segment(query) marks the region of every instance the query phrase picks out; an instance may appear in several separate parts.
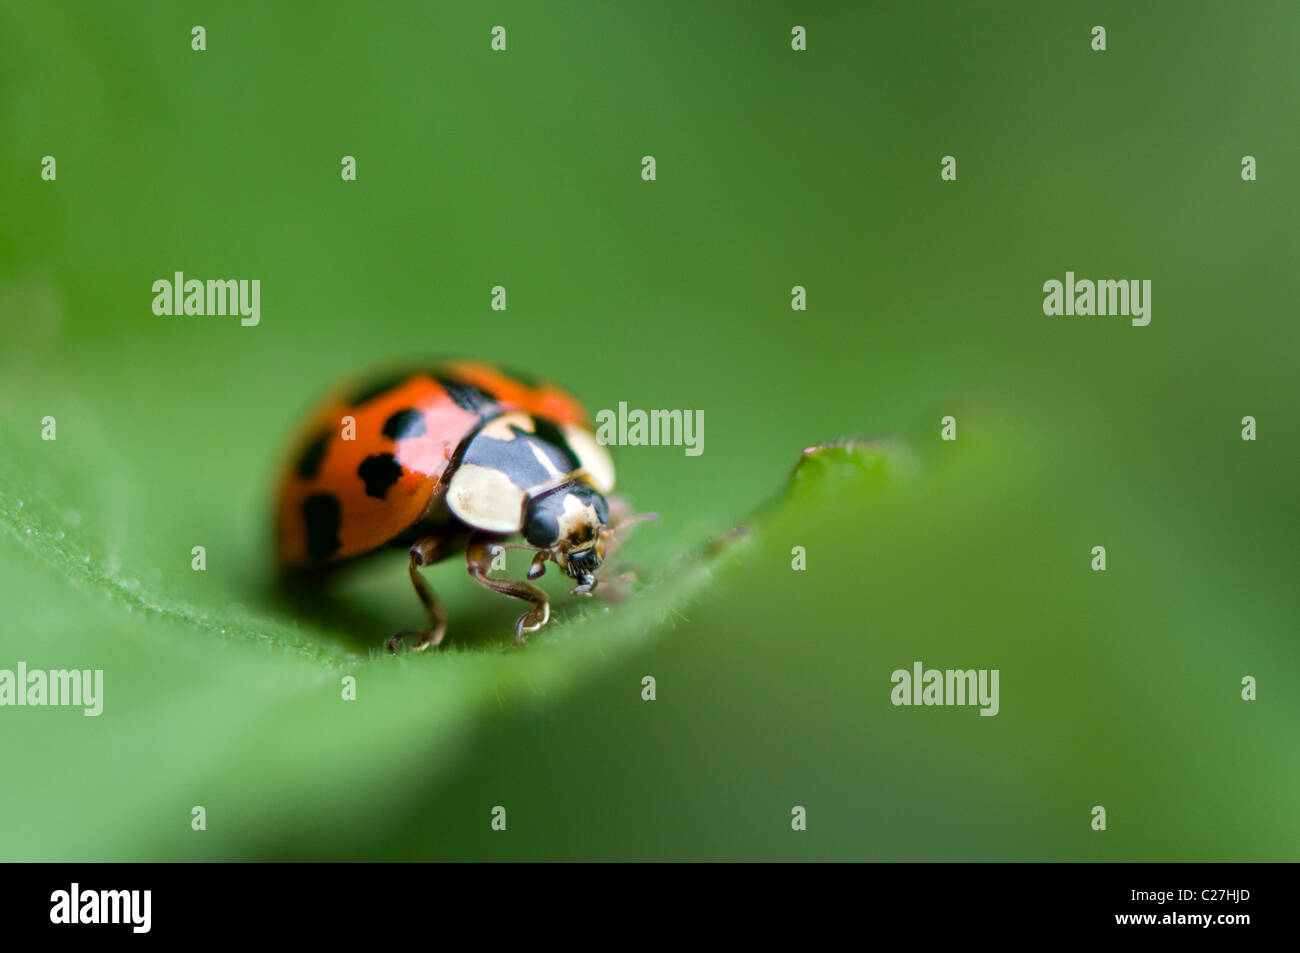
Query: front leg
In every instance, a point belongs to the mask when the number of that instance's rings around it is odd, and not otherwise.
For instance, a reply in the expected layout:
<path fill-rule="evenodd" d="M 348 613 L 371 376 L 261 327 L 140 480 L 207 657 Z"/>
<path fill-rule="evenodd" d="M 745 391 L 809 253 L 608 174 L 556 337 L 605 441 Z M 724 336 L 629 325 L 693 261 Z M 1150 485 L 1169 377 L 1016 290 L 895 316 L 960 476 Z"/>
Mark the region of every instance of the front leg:
<path fill-rule="evenodd" d="M 517 619 L 514 637 L 516 644 L 523 644 L 524 634 L 534 632 L 542 628 L 549 619 L 549 601 L 545 592 L 525 582 L 488 578 L 494 555 L 494 549 L 500 542 L 499 538 L 476 533 L 470 540 L 466 548 L 467 568 L 471 576 L 485 586 L 497 592 L 527 601 L 532 604 L 532 608 Z"/>

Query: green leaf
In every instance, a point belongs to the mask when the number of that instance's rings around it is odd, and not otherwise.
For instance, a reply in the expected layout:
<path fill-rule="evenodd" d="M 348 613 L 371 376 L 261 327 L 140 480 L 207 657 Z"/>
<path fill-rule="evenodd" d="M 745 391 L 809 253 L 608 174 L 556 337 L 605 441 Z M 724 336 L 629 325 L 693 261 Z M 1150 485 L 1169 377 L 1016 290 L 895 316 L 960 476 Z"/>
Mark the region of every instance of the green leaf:
<path fill-rule="evenodd" d="M 171 495 L 183 485 L 182 467 L 129 453 L 94 408 L 72 401 L 57 408 L 57 440 L 39 440 L 40 407 L 19 389 L 1 435 L 7 452 L 0 464 L 0 568 L 16 598 L 2 656 L 35 668 L 103 668 L 106 694 L 103 715 L 87 720 L 79 711 L 19 709 L 4 712 L 17 745 L 7 753 L 32 766 L 33 785 L 10 773 L 4 785 L 6 859 L 90 859 L 245 855 L 269 841 L 306 837 L 363 803 L 383 804 L 413 773 L 450 770 L 484 712 L 553 697 L 609 662 L 677 626 L 688 606 L 718 583 L 717 574 L 750 553 L 756 533 L 862 482 L 879 482 L 899 460 L 880 445 L 844 445 L 806 452 L 780 495 L 744 527 L 709 540 L 676 539 L 658 572 L 640 565 L 628 599 L 616 604 L 568 599 L 556 586 L 556 621 L 521 649 L 512 645 L 510 623 L 518 611 L 439 565 L 426 572 L 461 608 L 478 607 L 453 620 L 448 644 L 440 651 L 391 657 L 380 651 L 384 637 L 419 608 L 406 586 L 402 554 L 383 554 L 338 592 L 322 590 L 294 602 L 256 573 L 230 566 L 229 554 L 247 550 L 239 520 L 186 529 L 187 521 Z M 349 598 L 364 600 L 367 589 L 378 589 L 405 613 L 347 610 Z M 642 526 L 608 567 L 617 575 L 661 524 Z M 202 806 L 218 836 L 196 839 L 188 827 L 193 806 Z M 192 570 L 189 542 L 207 546 L 207 571 Z M 342 699 L 346 676 L 355 677 L 356 701 Z M 87 801 L 86 774 L 104 780 Z M 172 524 L 149 511 L 172 508 Z"/>

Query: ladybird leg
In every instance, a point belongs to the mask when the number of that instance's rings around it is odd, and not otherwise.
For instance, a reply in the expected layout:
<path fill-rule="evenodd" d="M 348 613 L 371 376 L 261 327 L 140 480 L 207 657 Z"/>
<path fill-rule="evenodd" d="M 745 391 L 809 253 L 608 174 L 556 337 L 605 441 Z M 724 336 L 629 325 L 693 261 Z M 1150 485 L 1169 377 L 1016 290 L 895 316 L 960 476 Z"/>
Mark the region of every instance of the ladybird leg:
<path fill-rule="evenodd" d="M 410 551 L 409 573 L 412 583 L 428 617 L 429 625 L 427 629 L 404 630 L 388 640 L 387 647 L 390 652 L 397 652 L 406 636 L 419 636 L 418 640 L 411 645 L 412 651 L 422 651 L 429 647 L 438 647 L 446 634 L 447 616 L 445 608 L 429 584 L 420 574 L 419 568 L 437 561 L 448 549 L 448 540 L 435 536 L 426 536 L 416 541 Z"/>
<path fill-rule="evenodd" d="M 534 632 L 542 628 L 549 619 L 549 601 L 545 592 L 524 582 L 489 578 L 489 573 L 498 541 L 493 537 L 475 534 L 470 540 L 466 548 L 467 567 L 470 574 L 475 580 L 494 591 L 530 602 L 533 608 L 520 616 L 515 625 L 515 644 L 523 644 L 524 634 Z"/>

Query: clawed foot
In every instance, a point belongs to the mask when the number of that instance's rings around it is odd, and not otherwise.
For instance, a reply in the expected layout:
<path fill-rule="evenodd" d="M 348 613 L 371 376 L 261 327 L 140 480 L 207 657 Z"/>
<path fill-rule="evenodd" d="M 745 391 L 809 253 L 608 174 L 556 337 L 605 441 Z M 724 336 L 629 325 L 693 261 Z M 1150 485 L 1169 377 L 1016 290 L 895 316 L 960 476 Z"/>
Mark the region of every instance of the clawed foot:
<path fill-rule="evenodd" d="M 545 602 L 517 618 L 515 628 L 514 641 L 516 645 L 523 645 L 525 641 L 524 636 L 540 630 L 548 622 L 550 612 L 549 603 Z"/>

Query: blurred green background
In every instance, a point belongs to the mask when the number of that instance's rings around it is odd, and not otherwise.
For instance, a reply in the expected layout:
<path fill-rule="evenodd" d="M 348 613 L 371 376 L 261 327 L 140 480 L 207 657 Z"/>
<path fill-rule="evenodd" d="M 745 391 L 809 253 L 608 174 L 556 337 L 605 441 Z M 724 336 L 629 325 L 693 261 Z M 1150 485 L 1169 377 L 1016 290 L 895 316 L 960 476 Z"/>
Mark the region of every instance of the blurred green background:
<path fill-rule="evenodd" d="M 268 3 L 1 3 L 0 12 L 0 667 L 103 668 L 106 711 L 0 708 L 0 856 L 7 860 L 282 859 L 610 859 L 1300 860 L 1297 323 L 1298 83 L 1295 3 L 651 3 L 396 4 L 305 8 Z M 446 354 L 476 355 L 557 379 L 593 407 L 703 409 L 705 449 L 618 447 L 621 490 L 662 521 L 639 530 L 622 554 L 641 579 L 632 601 L 580 613 L 561 596 L 562 620 L 520 651 L 507 646 L 516 607 L 471 585 L 456 561 L 428 572 L 453 613 L 447 652 L 384 658 L 383 639 L 420 619 L 398 552 L 377 559 L 307 608 L 290 604 L 271 587 L 269 500 L 288 440 L 319 393 L 375 361 Z M 1001 714 L 890 706 L 890 673 L 913 663 L 1001 670 Z M 261 279 L 261 323 L 153 316 L 151 282 L 172 275 Z M 1152 322 L 1043 316 L 1041 284 L 1069 270 L 1082 277 L 1152 279 Z M 781 492 L 803 447 L 843 436 L 891 436 L 887 456 L 836 454 Z M 712 556 L 705 543 L 744 521 L 749 535 Z M 1089 571 L 1092 546 L 1108 547 L 1108 572 Z M 945 414 L 958 417 L 958 441 L 938 440 Z M 508 53 L 489 51 L 495 24 L 507 27 Z M 358 181 L 340 181 L 341 156 L 357 157 Z M 790 51 L 793 25 L 808 28 L 808 52 Z M 940 182 L 942 156 L 957 157 L 958 181 Z M 1092 25 L 1107 27 L 1108 51 L 1090 50 Z M 1258 678 L 1259 700 L 1240 700 L 1242 676 Z M 808 288 L 808 311 L 790 310 L 792 286 Z M 792 806 L 808 808 L 808 831 L 790 830 Z M 658 181 L 641 181 L 641 156 L 656 156 Z M 508 311 L 489 310 L 495 284 L 508 288 Z M 1258 158 L 1258 182 L 1240 180 L 1245 154 Z M 489 829 L 493 806 L 508 808 L 508 831 Z M 192 546 L 207 547 L 207 572 L 190 570 Z M 1240 440 L 1244 415 L 1258 418 L 1258 441 Z M 1088 827 L 1096 804 L 1108 808 L 1108 831 Z M 207 831 L 190 830 L 192 806 L 207 808 Z M 43 155 L 57 157 L 57 181 L 41 181 Z M 207 28 L 207 51 L 190 50 L 193 25 Z M 807 548 L 808 571 L 791 571 L 794 545 Z M 658 700 L 641 700 L 642 676 L 657 678 Z M 40 440 L 43 416 L 57 418 L 57 441 Z M 339 698 L 347 674 L 357 677 L 357 701 Z"/>

